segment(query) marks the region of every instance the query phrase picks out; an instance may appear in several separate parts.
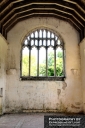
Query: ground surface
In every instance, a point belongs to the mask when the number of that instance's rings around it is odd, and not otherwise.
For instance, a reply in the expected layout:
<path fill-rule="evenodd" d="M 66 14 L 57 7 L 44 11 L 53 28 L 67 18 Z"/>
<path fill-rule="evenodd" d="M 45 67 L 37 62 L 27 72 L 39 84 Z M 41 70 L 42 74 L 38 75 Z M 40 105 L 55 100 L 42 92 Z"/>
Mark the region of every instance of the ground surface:
<path fill-rule="evenodd" d="M 49 115 L 45 113 L 29 113 L 27 114 L 7 114 L 0 117 L 0 128 L 44 128 L 44 115 Z"/>
<path fill-rule="evenodd" d="M 51 113 L 47 114 L 49 113 L 28 113 L 26 114 L 7 114 L 0 117 L 0 128 L 44 128 L 44 116 L 47 115 L 62 115 L 64 114 L 60 114 L 54 113 L 56 114 Z"/>
<path fill-rule="evenodd" d="M 40 114 L 42 113 L 38 114 L 7 114 L 0 117 L 0 128 L 44 128 L 44 114 Z"/>

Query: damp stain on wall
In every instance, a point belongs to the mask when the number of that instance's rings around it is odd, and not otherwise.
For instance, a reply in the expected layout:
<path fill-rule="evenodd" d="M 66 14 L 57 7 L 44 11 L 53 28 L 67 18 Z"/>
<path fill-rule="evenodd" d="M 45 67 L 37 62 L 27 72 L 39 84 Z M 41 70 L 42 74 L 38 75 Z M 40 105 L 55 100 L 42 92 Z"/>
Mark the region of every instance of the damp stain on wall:
<path fill-rule="evenodd" d="M 68 83 L 64 82 L 63 83 L 62 89 L 65 90 L 67 86 L 67 84 Z"/>

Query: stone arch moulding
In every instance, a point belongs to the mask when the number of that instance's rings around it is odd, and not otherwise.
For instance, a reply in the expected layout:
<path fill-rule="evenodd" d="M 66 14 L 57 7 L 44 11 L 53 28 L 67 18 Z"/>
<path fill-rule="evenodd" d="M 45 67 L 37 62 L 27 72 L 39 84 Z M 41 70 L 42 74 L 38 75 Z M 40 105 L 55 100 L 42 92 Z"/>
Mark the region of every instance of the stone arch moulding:
<path fill-rule="evenodd" d="M 55 31 L 55 27 L 50 25 L 41 25 L 43 26 L 40 25 L 36 27 L 34 27 L 34 28 L 27 31 L 28 30 L 24 31 L 23 35 L 20 40 L 20 43 L 22 46 L 23 42 L 23 41 L 25 38 L 27 36 L 31 33 L 37 30 L 38 28 L 38 30 L 41 29 L 46 29 L 52 32 L 59 37 L 60 37 L 64 44 L 64 50 L 65 48 L 65 41 L 61 34 L 61 33 L 56 30 Z"/>

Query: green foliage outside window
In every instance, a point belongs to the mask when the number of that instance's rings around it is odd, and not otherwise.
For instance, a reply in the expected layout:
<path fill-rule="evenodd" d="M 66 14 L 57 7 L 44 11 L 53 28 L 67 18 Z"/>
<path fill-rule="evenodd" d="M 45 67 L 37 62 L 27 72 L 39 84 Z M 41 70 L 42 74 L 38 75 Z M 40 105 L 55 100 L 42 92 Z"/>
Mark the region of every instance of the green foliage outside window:
<path fill-rule="evenodd" d="M 58 52 L 56 55 L 56 76 L 63 76 L 63 56 L 62 52 Z M 54 76 L 54 55 L 51 51 L 50 54 L 48 56 L 48 68 L 49 66 L 48 71 L 48 76 Z M 42 65 L 40 65 L 40 74 L 42 74 L 42 76 L 45 76 L 46 74 L 45 62 L 44 61 Z"/>
<path fill-rule="evenodd" d="M 63 56 L 62 52 L 59 51 L 56 55 L 56 76 L 63 76 Z M 29 74 L 29 56 L 27 55 L 23 55 L 22 60 L 22 76 L 28 76 Z M 48 71 L 48 76 L 54 76 L 54 55 L 51 51 L 48 55 L 48 68 L 47 73 Z M 37 67 L 35 55 L 34 57 L 32 54 L 31 59 L 32 57 L 31 68 L 32 66 L 31 71 L 31 76 L 37 76 Z M 44 60 L 43 63 L 39 65 L 39 76 L 46 76 L 46 63 Z"/>

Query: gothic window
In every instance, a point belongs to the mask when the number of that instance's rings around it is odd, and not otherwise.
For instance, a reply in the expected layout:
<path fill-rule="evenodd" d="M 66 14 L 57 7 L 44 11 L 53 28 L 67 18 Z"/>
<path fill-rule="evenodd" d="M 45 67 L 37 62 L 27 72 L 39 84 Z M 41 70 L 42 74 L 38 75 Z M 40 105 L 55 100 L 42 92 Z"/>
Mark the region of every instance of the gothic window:
<path fill-rule="evenodd" d="M 65 73 L 64 68 L 64 44 L 61 38 L 56 35 L 52 32 L 46 29 L 42 29 L 34 31 L 26 37 L 25 38 L 22 45 L 21 54 L 21 79 L 24 80 L 64 80 Z"/>

